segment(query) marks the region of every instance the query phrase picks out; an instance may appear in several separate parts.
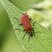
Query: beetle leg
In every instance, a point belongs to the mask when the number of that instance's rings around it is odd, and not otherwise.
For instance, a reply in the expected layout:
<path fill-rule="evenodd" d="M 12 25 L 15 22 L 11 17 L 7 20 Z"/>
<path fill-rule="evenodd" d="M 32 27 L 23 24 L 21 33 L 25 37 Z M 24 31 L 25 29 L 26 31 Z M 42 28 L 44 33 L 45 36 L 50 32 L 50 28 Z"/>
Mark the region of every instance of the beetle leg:
<path fill-rule="evenodd" d="M 28 37 L 28 43 L 30 40 L 31 36 Z"/>
<path fill-rule="evenodd" d="M 29 35 L 28 42 L 30 41 L 30 37 Z"/>
<path fill-rule="evenodd" d="M 37 22 L 33 22 L 33 26 L 35 23 Z"/>
<path fill-rule="evenodd" d="M 22 39 L 24 39 L 24 38 L 26 34 L 27 33 L 25 33 Z"/>
<path fill-rule="evenodd" d="M 22 25 L 22 23 L 18 24 L 21 25 Z"/>

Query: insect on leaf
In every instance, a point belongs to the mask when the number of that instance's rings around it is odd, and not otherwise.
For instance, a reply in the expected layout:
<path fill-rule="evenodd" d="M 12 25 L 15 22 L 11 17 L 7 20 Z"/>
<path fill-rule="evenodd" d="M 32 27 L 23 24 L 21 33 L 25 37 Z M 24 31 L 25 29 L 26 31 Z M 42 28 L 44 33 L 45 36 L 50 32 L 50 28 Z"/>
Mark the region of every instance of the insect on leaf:
<path fill-rule="evenodd" d="M 32 19 L 31 22 L 34 30 L 33 37 L 30 37 L 30 40 L 28 42 L 29 36 L 28 33 L 25 32 L 23 26 L 19 25 L 21 22 L 20 22 L 20 16 L 22 15 L 23 11 L 22 11 L 20 9 L 15 6 L 12 3 L 7 0 L 1 0 L 1 2 L 4 8 L 4 7 L 9 17 L 10 20 L 11 21 L 12 26 L 13 26 L 14 30 L 15 31 L 17 39 L 18 39 L 23 49 L 24 49 L 25 52 L 47 52 L 48 51 L 48 52 L 51 52 L 52 51 L 52 49 L 48 48 L 51 47 L 52 48 L 51 45 L 52 45 L 50 42 L 52 41 L 49 41 L 51 36 L 52 37 L 52 35 L 51 35 L 52 33 L 51 30 L 50 31 L 43 27 L 42 26 L 40 26 L 40 24 L 37 23 L 33 24 L 36 21 Z M 22 39 L 24 35 L 27 35 L 24 37 L 24 39 Z M 49 45 L 50 45 L 50 46 Z M 51 51 L 50 50 L 51 50 Z"/>

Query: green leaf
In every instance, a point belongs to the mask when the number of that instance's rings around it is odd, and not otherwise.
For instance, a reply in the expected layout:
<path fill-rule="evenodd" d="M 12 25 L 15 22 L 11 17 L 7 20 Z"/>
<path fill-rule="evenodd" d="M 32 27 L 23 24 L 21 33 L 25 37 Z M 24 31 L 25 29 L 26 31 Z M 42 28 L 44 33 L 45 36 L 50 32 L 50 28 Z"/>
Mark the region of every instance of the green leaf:
<path fill-rule="evenodd" d="M 32 25 L 35 32 L 33 33 L 33 37 L 30 37 L 30 40 L 28 42 L 29 36 L 29 34 L 27 32 L 26 35 L 24 38 L 25 39 L 22 39 L 25 33 L 26 32 L 22 30 L 24 30 L 23 26 L 18 25 L 20 24 L 20 16 L 23 14 L 20 14 L 24 12 L 22 11 L 17 7 L 15 7 L 12 3 L 7 0 L 1 0 L 1 2 L 6 11 L 8 15 L 12 25 L 16 34 L 16 36 L 20 43 L 22 47 L 25 52 L 52 52 L 52 39 L 51 41 L 52 37 L 52 30 L 51 29 L 47 29 L 41 26 L 40 24 L 36 23 L 33 25 L 33 23 L 36 21 L 33 19 L 31 20 L 32 22 Z M 17 20 L 15 19 L 14 18 L 14 17 L 18 19 Z M 20 29 L 21 30 L 16 30 L 16 29 Z M 36 34 L 36 32 L 37 32 L 37 33 Z"/>

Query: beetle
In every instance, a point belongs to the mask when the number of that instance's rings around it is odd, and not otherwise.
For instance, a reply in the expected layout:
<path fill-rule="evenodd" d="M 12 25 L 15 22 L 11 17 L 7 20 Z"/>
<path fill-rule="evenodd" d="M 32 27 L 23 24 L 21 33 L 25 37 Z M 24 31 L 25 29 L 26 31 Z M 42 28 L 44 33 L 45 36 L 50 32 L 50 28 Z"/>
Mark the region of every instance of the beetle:
<path fill-rule="evenodd" d="M 34 23 L 37 23 L 35 22 L 33 22 L 33 24 L 32 24 L 31 23 L 31 19 L 27 13 L 22 13 L 22 15 L 20 17 L 20 24 L 18 25 L 23 25 L 24 29 L 25 32 L 26 30 L 26 32 L 23 37 L 22 39 L 24 39 L 24 37 L 26 34 L 27 32 L 29 35 L 29 37 L 28 42 L 30 38 L 31 37 L 34 35 L 32 34 L 36 32 L 34 30 L 32 26 L 33 25 L 34 25 Z M 18 22 L 18 19 L 14 17 L 14 20 L 15 18 Z M 19 29 L 15 28 L 17 29 L 15 30 L 21 30 Z M 22 30 L 22 32 L 23 32 L 23 31 Z"/>
<path fill-rule="evenodd" d="M 20 20 L 21 24 L 19 25 L 23 25 L 24 29 L 24 31 L 26 31 L 29 35 L 31 37 L 34 35 L 32 33 L 33 29 L 30 21 L 31 17 L 30 19 L 29 16 L 27 13 L 23 13 Z"/>

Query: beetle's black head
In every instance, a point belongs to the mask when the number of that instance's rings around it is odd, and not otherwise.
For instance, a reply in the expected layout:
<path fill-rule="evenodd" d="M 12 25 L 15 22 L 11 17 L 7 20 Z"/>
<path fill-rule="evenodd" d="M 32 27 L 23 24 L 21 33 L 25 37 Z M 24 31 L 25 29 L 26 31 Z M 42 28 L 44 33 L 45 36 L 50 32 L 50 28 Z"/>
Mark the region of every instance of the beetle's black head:
<path fill-rule="evenodd" d="M 29 32 L 29 36 L 32 37 L 33 35 L 33 33 L 31 32 Z"/>
<path fill-rule="evenodd" d="M 29 36 L 32 37 L 35 32 L 34 33 L 33 27 L 31 32 L 29 32 Z"/>

